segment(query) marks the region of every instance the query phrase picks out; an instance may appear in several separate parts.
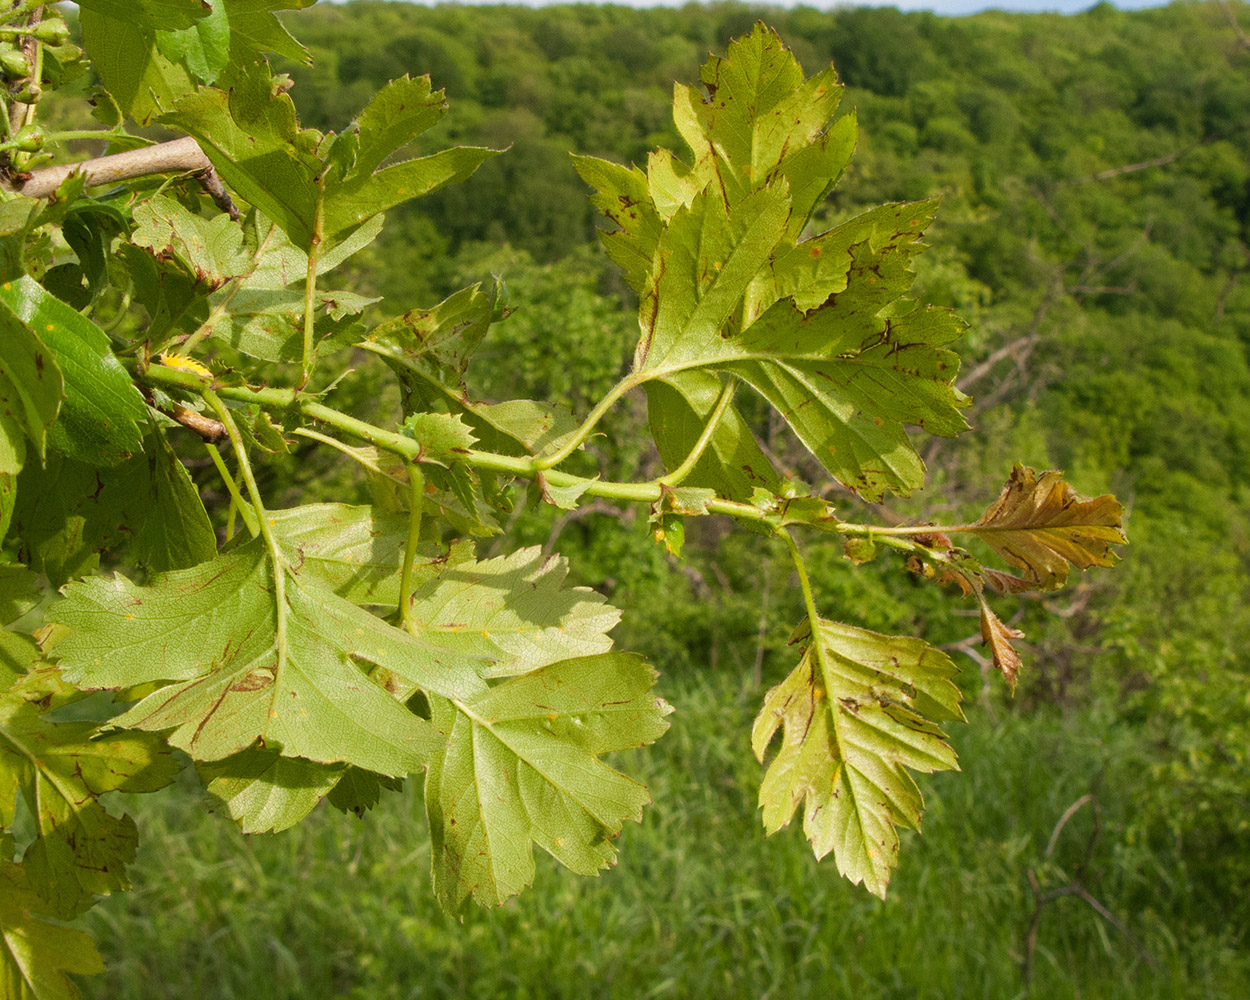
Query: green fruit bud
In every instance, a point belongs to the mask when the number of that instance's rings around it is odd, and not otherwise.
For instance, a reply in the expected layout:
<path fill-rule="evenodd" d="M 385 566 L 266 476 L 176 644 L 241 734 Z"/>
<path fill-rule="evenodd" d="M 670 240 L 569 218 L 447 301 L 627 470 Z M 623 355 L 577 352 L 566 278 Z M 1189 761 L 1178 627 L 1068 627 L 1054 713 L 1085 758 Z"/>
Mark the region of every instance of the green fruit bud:
<path fill-rule="evenodd" d="M 30 75 L 30 66 L 24 54 L 16 49 L 7 47 L 0 50 L 0 73 L 11 79 L 19 79 Z"/>
<path fill-rule="evenodd" d="M 65 21 L 59 18 L 52 18 L 40 22 L 30 31 L 31 36 L 44 43 L 51 45 L 60 45 L 68 41 L 70 34 L 68 27 Z"/>
<path fill-rule="evenodd" d="M 36 152 L 43 148 L 45 140 L 45 133 L 41 126 L 34 125 L 27 125 L 16 134 L 14 148 L 23 152 Z"/>

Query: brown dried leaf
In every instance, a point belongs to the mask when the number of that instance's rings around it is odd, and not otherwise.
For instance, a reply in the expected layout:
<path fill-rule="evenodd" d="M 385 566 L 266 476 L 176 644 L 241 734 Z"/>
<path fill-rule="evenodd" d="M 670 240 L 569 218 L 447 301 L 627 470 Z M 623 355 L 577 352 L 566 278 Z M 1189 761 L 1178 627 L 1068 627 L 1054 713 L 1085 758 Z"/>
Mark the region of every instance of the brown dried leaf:
<path fill-rule="evenodd" d="M 1038 474 L 1032 469 L 1016 465 L 1000 497 L 975 524 L 966 529 L 984 540 L 1010 564 L 1024 570 L 1027 581 L 1042 590 L 1056 589 L 1066 583 L 1070 567 L 1112 566 L 1118 558 L 1110 546 L 1127 542 L 1122 526 L 1123 507 L 1111 494 L 1088 500 L 1076 494 L 1057 471 Z"/>
<path fill-rule="evenodd" d="M 1019 655 L 1011 644 L 1011 639 L 1024 639 L 1024 633 L 1005 624 L 993 611 L 984 600 L 981 600 L 981 617 L 980 621 L 982 645 L 990 645 L 994 665 L 1003 675 L 1011 689 L 1014 691 L 1021 664 Z"/>

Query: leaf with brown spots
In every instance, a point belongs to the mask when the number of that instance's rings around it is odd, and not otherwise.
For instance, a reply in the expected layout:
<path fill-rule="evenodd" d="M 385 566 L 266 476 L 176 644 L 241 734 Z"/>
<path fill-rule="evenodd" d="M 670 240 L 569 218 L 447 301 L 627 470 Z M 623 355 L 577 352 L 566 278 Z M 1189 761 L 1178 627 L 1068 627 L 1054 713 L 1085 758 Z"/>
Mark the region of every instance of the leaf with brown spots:
<path fill-rule="evenodd" d="M 180 768 L 161 739 L 142 732 L 101 732 L 101 723 L 86 721 L 52 722 L 45 714 L 67 691 L 54 669 L 45 668 L 22 677 L 0 700 L 0 828 L 12 828 L 20 795 L 33 821 L 33 838 L 23 853 L 23 865 L 34 889 L 56 915 L 66 920 L 88 909 L 98 896 L 129 888 L 125 867 L 134 858 L 137 842 L 136 826 L 129 816 L 114 816 L 98 800 L 110 791 L 149 792 L 167 785 Z"/>
<path fill-rule="evenodd" d="M 958 529 L 977 535 L 1010 564 L 1022 570 L 1032 585 L 1043 590 L 1054 590 L 1066 584 L 1071 565 L 1083 569 L 1093 566 L 1108 567 L 1119 561 L 1111 546 L 1127 543 L 1122 524 L 1123 507 L 1111 494 L 1092 499 L 1080 497 L 1063 479 L 1061 473 L 1053 471 L 1038 474 L 1032 469 L 1017 464 L 998 499 L 975 524 Z"/>
<path fill-rule="evenodd" d="M 198 760 L 220 760 L 258 743 L 322 764 L 348 763 L 389 775 L 407 774 L 424 766 L 435 740 L 431 728 L 382 683 L 393 677 L 410 695 L 416 687 L 450 697 L 471 697 L 485 687 L 470 664 L 458 655 L 434 649 L 287 567 L 275 571 L 259 538 L 205 564 L 156 577 L 150 586 L 138 587 L 122 577 L 95 578 L 66 587 L 66 598 L 51 608 L 49 618 L 75 630 L 55 648 L 67 679 L 85 689 L 119 689 L 159 681 L 168 682 L 113 721 L 118 726 L 168 732 L 168 741 Z M 285 574 L 283 601 L 277 600 L 276 571 Z"/>
<path fill-rule="evenodd" d="M 24 866 L 5 858 L 0 864 L 0 995 L 15 1000 L 79 1000 L 81 994 L 67 974 L 90 975 L 104 973 L 105 967 L 90 936 L 56 920 L 57 916 L 32 889 Z"/>
<path fill-rule="evenodd" d="M 592 160 L 578 161 L 582 175 L 599 189 L 592 201 L 622 228 L 604 239 L 640 296 L 640 332 L 631 383 L 647 386 L 650 427 L 668 468 L 675 468 L 700 440 L 724 375 L 737 375 L 767 399 L 832 477 L 869 500 L 880 500 L 887 492 L 905 495 L 924 484 L 924 466 L 907 436 L 907 424 L 949 437 L 967 428 L 960 411 L 968 402 L 953 385 L 959 361 L 945 346 L 960 335 L 965 325 L 946 309 L 918 308 L 903 297 L 915 279 L 911 261 L 923 248 L 920 238 L 935 213 L 936 202 L 882 206 L 816 236 L 802 237 L 809 217 L 840 176 L 853 150 L 856 125 L 851 115 L 830 124 L 841 93 L 831 69 L 807 79 L 775 33 L 761 25 L 702 68 L 703 97 L 680 85 L 675 91 L 674 121 L 694 156 L 690 166 L 661 151 L 651 157 L 646 174 Z M 740 499 L 777 478 L 732 404 L 713 429 L 689 481 Z"/>
<path fill-rule="evenodd" d="M 917 639 L 887 636 L 819 619 L 814 633 L 805 622 L 791 641 L 806 643 L 799 665 L 781 684 L 769 691 L 752 730 L 752 748 L 761 763 L 778 729 L 782 730 L 782 744 L 767 769 L 759 794 L 766 831 L 770 834 L 789 824 L 801 802 L 804 806 L 804 831 L 818 859 L 832 853 L 841 874 L 884 898 L 899 849 L 898 826 L 919 830 L 924 798 L 906 769 L 925 773 L 957 768 L 956 756 L 935 722 L 963 720 L 960 692 L 951 679 L 957 672 L 949 657 Z"/>

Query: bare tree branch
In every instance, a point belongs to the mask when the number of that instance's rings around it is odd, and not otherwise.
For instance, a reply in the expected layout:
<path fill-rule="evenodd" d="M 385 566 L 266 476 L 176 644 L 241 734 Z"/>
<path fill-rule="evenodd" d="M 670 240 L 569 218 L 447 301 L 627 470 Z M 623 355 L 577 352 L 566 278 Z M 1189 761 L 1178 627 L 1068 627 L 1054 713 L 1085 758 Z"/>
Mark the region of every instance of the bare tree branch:
<path fill-rule="evenodd" d="M 51 197 L 66 179 L 75 174 L 81 174 L 87 187 L 110 184 L 148 175 L 185 172 L 196 177 L 216 203 L 234 219 L 239 219 L 239 214 L 216 173 L 211 162 L 193 137 L 183 137 L 172 141 L 75 163 L 44 168 L 27 175 L 17 175 L 3 183 L 5 187 L 31 198 L 41 199 Z"/>

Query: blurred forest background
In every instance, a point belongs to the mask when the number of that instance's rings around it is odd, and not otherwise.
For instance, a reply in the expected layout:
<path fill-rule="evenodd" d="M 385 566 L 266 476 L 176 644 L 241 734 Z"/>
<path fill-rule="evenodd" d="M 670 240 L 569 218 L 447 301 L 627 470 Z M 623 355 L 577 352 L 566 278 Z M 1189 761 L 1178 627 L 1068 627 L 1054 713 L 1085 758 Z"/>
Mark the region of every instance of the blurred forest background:
<path fill-rule="evenodd" d="M 276 837 L 242 838 L 226 817 L 207 815 L 199 790 L 130 803 L 143 833 L 135 890 L 90 912 L 110 972 L 83 987 L 96 997 L 799 997 L 1250 997 L 1250 39 L 1250 8 L 1211 2 L 1124 13 L 1105 3 L 1076 16 L 988 14 L 956 19 L 884 9 L 788 10 L 728 4 L 642 11 L 613 6 L 470 7 L 358 2 L 291 16 L 316 65 L 286 67 L 305 125 L 340 130 L 388 78 L 428 72 L 451 100 L 451 114 L 429 140 L 512 147 L 467 182 L 393 214 L 381 239 L 354 263 L 357 290 L 382 297 L 376 319 L 432 303 L 470 282 L 503 278 L 515 310 L 478 357 L 478 388 L 489 396 L 561 399 L 582 414 L 627 366 L 637 329 L 630 294 L 596 243 L 593 213 L 568 151 L 641 163 L 656 144 L 684 153 L 670 116 L 672 81 L 695 82 L 702 61 L 761 18 L 776 28 L 810 73 L 833 60 L 861 122 L 859 153 L 818 220 L 832 224 L 885 201 L 942 197 L 916 292 L 969 318 L 961 386 L 976 398 L 970 434 L 921 442 L 931 486 L 908 501 L 865 512 L 849 494 L 837 498 L 844 517 L 966 519 L 993 498 L 1015 462 L 1065 470 L 1080 493 L 1115 492 L 1129 508 L 1126 560 L 1044 601 L 1004 598 L 999 612 L 1027 634 L 1026 670 L 1014 699 L 987 669 L 973 604 L 919 584 L 890 556 L 856 568 L 835 541 L 807 543 L 818 604 L 839 619 L 882 631 L 922 635 L 957 658 L 971 722 L 952 732 L 964 772 L 927 779 L 924 836 L 905 835 L 900 868 L 884 904 L 814 862 L 798 829 L 764 842 L 754 801 L 760 773 L 747 739 L 762 693 L 792 666 L 786 638 L 802 607 L 784 551 L 720 523 L 693 524 L 681 563 L 650 540 L 644 513 L 597 502 L 570 513 L 519 505 L 509 535 L 569 555 L 576 576 L 627 611 L 617 644 L 649 654 L 677 711 L 670 735 L 626 763 L 650 785 L 657 805 L 621 836 L 621 865 L 591 881 L 542 863 L 536 889 L 498 911 L 443 917 L 432 898 L 418 787 L 391 797 L 363 822 L 322 808 L 298 829 Z M 655 456 L 641 448 L 643 407 L 623 408 L 582 460 L 614 480 L 656 474 Z M 361 485 L 321 450 L 269 470 L 269 494 L 366 501 Z M 777 435 L 759 408 L 761 438 L 790 474 L 820 485 L 814 465 Z M 356 400 L 363 413 L 395 407 L 380 378 Z"/>

